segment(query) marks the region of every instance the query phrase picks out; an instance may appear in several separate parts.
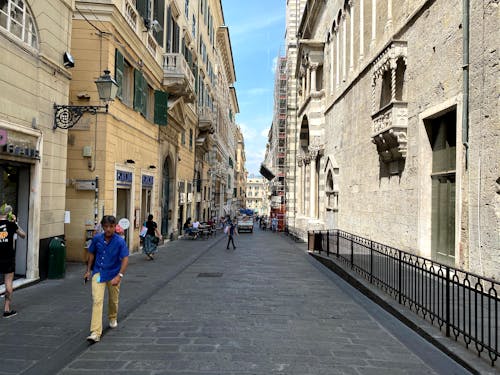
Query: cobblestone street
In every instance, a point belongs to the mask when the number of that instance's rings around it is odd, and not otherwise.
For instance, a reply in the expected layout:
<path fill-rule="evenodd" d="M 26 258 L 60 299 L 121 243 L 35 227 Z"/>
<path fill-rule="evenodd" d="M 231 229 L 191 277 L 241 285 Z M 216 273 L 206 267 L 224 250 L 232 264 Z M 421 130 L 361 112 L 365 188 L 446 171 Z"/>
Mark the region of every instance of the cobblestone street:
<path fill-rule="evenodd" d="M 90 346 L 85 342 L 90 316 L 90 288 L 81 284 L 81 266 L 71 266 L 64 280 L 49 280 L 15 293 L 14 302 L 19 311 L 18 317 L 0 320 L 0 374 L 61 374 L 68 375 L 104 373 L 109 374 L 301 374 L 464 374 L 468 373 L 332 273 L 305 254 L 303 244 L 298 245 L 283 235 L 257 230 L 254 234 L 242 234 L 236 239 L 237 250 L 226 250 L 224 240 L 221 235 L 207 241 L 176 241 L 163 246 L 156 261 L 146 261 L 142 255 L 134 255 L 122 286 L 119 326 L 115 331 L 107 330 L 99 343 Z"/>

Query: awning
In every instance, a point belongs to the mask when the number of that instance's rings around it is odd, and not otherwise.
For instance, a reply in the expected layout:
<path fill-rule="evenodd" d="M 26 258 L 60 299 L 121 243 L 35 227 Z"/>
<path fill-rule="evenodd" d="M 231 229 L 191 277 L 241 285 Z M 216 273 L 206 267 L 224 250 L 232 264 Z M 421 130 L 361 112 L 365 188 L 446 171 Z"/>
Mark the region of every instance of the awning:
<path fill-rule="evenodd" d="M 261 175 L 265 177 L 267 180 L 271 181 L 276 176 L 263 164 L 261 164 L 260 171 Z"/>

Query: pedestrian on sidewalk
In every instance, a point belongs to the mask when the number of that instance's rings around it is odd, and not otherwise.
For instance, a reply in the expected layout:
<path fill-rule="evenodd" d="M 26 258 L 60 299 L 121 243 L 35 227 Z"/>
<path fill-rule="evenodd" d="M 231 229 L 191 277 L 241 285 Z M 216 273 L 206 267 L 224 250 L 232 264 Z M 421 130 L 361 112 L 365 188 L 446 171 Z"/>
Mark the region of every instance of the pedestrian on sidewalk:
<path fill-rule="evenodd" d="M 144 240 L 143 252 L 149 260 L 154 260 L 154 255 L 157 251 L 157 246 L 162 237 L 158 229 L 157 223 L 153 221 L 153 215 L 149 214 L 145 226 L 147 230 Z"/>
<path fill-rule="evenodd" d="M 4 300 L 5 298 L 3 318 L 9 318 L 14 316 L 18 313 L 11 308 L 13 289 L 13 281 L 15 269 L 15 260 L 16 256 L 14 235 L 16 234 L 22 238 L 26 238 L 26 233 L 19 227 L 16 221 L 16 216 L 13 214 L 11 205 L 4 203 L 0 208 L 0 273 L 4 274 L 5 291 Z"/>
<path fill-rule="evenodd" d="M 239 235 L 237 229 L 235 222 L 236 224 L 236 218 L 233 222 L 229 219 L 226 226 L 225 231 L 228 237 L 227 247 L 225 248 L 229 249 L 230 242 L 231 244 L 232 242 L 233 249 L 236 249 L 234 242 L 234 237 L 235 235 Z"/>
<path fill-rule="evenodd" d="M 277 217 L 273 216 L 271 220 L 271 225 L 273 233 L 274 232 L 276 232 L 278 228 L 278 221 Z"/>
<path fill-rule="evenodd" d="M 93 301 L 90 334 L 86 339 L 91 343 L 95 343 L 99 341 L 102 333 L 102 319 L 104 295 L 107 286 L 108 292 L 108 311 L 109 325 L 112 329 L 117 327 L 117 319 L 119 298 L 120 284 L 126 270 L 128 263 L 129 250 L 124 239 L 119 235 L 115 233 L 117 223 L 115 216 L 107 215 L 102 218 L 101 223 L 104 232 L 93 237 L 89 250 L 89 254 L 87 266 L 87 270 L 84 276 L 84 281 L 92 279 L 92 297 Z"/>

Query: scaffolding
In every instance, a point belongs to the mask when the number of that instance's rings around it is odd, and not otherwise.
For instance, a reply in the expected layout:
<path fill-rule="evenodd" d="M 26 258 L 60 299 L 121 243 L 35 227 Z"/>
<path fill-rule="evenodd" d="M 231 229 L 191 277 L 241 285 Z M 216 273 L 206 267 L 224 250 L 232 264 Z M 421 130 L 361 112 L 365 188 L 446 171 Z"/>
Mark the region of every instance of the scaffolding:
<path fill-rule="evenodd" d="M 275 176 L 271 183 L 271 217 L 277 217 L 278 221 L 278 230 L 282 231 L 285 227 L 286 213 L 286 175 L 287 171 L 286 164 L 287 159 L 286 155 L 287 145 L 287 67 L 287 57 L 279 57 L 276 72 L 274 94 L 274 117 L 272 127 L 270 152 L 272 156 L 272 166 Z"/>

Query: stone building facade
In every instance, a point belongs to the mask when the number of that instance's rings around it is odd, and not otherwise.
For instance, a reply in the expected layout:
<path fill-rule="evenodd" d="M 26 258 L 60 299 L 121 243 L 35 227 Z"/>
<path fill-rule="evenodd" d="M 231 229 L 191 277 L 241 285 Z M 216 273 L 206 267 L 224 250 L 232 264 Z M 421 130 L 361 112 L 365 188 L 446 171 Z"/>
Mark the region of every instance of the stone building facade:
<path fill-rule="evenodd" d="M 364 0 L 327 2 L 308 1 L 297 24 L 300 37 L 295 74 L 298 83 L 297 98 L 299 129 L 297 139 L 297 200 L 296 231 L 303 233 L 308 229 L 337 228 L 486 276 L 499 277 L 500 250 L 499 231 L 499 170 L 498 157 L 499 133 L 497 99 L 498 54 L 496 49 L 498 5 L 485 1 L 469 2 L 469 12 L 463 9 L 461 1 L 424 0 L 386 1 Z"/>
<path fill-rule="evenodd" d="M 21 277 L 15 281 L 15 286 L 47 275 L 49 244 L 54 237 L 64 235 L 66 166 L 66 131 L 53 130 L 54 116 L 53 104 L 67 104 L 71 73 L 64 64 L 64 54 L 69 51 L 73 1 L 57 0 L 49 2 L 2 0 L 0 8 L 0 79 L 2 89 L 0 93 L 0 204 L 7 203 L 12 205 L 20 226 L 27 232 L 27 238 L 16 240 L 16 274 Z"/>
<path fill-rule="evenodd" d="M 258 177 L 252 176 L 247 179 L 246 184 L 246 198 L 247 208 L 254 210 L 254 212 L 260 216 L 264 215 L 269 216 L 270 214 L 269 188 L 269 184 L 268 180 L 263 177 Z"/>

